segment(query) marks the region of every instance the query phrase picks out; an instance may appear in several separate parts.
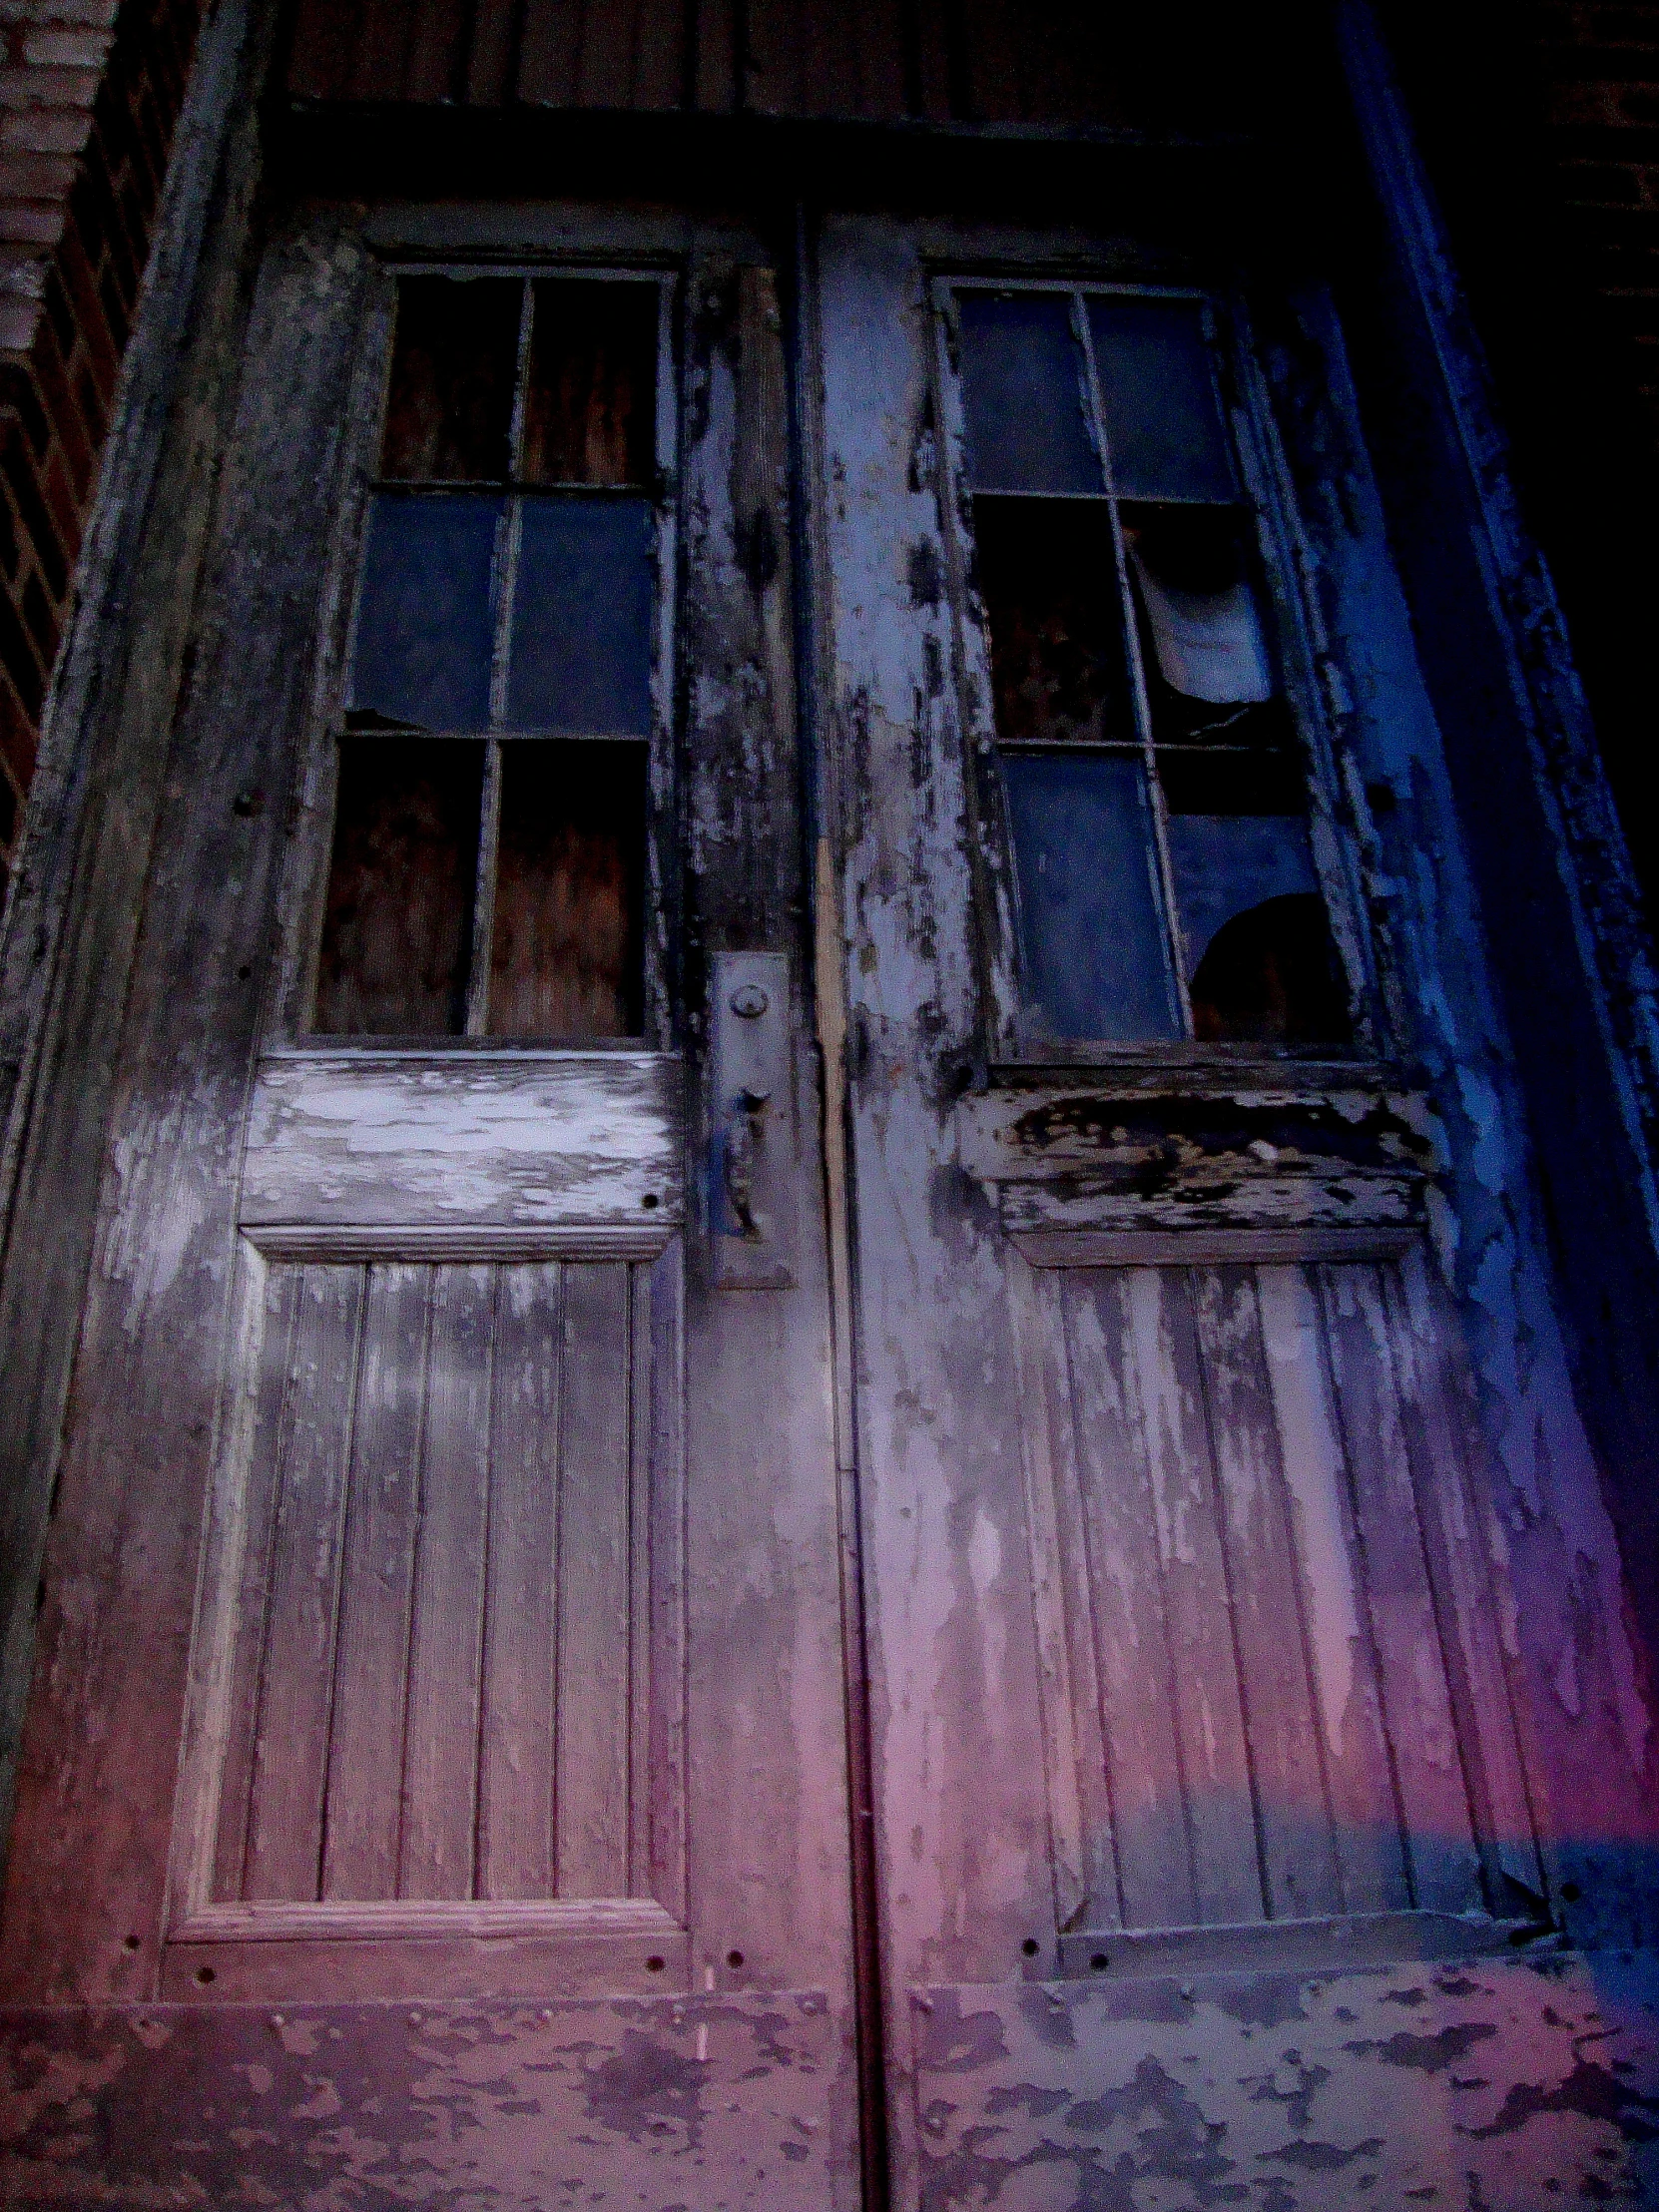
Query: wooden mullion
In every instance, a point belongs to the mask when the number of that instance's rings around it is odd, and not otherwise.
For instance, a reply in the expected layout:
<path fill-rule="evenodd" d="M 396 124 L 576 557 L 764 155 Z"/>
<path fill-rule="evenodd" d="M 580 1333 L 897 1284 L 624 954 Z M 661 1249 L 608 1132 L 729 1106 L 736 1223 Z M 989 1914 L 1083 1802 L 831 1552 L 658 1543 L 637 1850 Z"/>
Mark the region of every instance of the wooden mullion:
<path fill-rule="evenodd" d="M 1154 843 L 1154 865 L 1166 929 L 1166 958 L 1182 1035 L 1189 1038 L 1194 1034 L 1190 997 L 1184 982 L 1180 950 L 1182 935 L 1167 830 L 1167 811 L 1157 770 L 1149 695 L 1136 622 L 1120 508 L 1089 320 L 1081 292 L 1073 290 L 1069 296 L 1074 334 L 1082 352 L 1095 441 L 1109 504 L 1118 590 L 1135 714 L 1140 734 Z"/>
<path fill-rule="evenodd" d="M 499 835 L 502 768 L 500 740 L 492 738 L 485 741 L 485 757 L 480 806 L 480 826 L 472 911 L 463 1034 L 473 1037 L 487 1034 L 489 990 Z"/>

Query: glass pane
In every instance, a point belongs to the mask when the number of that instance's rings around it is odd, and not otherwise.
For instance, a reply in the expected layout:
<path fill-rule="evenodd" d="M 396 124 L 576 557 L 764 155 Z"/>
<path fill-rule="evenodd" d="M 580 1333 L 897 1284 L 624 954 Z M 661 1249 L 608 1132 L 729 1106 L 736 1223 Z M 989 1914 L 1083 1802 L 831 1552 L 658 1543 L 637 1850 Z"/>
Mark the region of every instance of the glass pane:
<path fill-rule="evenodd" d="M 382 471 L 386 476 L 418 480 L 501 479 L 506 476 L 522 287 L 516 279 L 400 278 L 395 337 L 382 450 Z"/>
<path fill-rule="evenodd" d="M 1200 311 L 1194 302 L 1094 297 L 1088 307 L 1115 489 L 1124 498 L 1230 501 L 1236 494 Z"/>
<path fill-rule="evenodd" d="M 651 628 L 654 594 L 654 525 L 651 507 L 641 499 L 529 498 L 523 505 L 513 621 L 508 713 L 511 726 L 577 734 L 646 735 L 650 727 Z"/>
<path fill-rule="evenodd" d="M 331 1034 L 457 1034 L 463 1025 L 466 966 L 478 842 L 483 744 L 349 738 L 341 743 L 333 845 L 315 997 L 314 1027 Z"/>
<path fill-rule="evenodd" d="M 528 741 L 503 746 L 501 811 L 488 1027 L 493 1036 L 570 1038 L 629 1036 L 641 1033 L 646 750 L 643 745 L 563 744 Z"/>
<path fill-rule="evenodd" d="M 1035 492 L 1101 492 L 1104 482 L 1087 423 L 1080 358 L 1071 330 L 1069 300 L 1052 294 L 967 291 L 957 295 L 970 482 L 975 489 Z"/>
<path fill-rule="evenodd" d="M 1004 740 L 1132 740 L 1136 737 L 1109 512 L 1103 504 L 981 497 L 974 506 L 978 577 L 989 629 L 994 722 Z"/>
<path fill-rule="evenodd" d="M 481 730 L 488 722 L 491 648 L 491 579 L 502 500 L 475 496 L 379 495 L 373 504 L 364 556 L 352 686 L 352 714 L 433 730 Z"/>
<path fill-rule="evenodd" d="M 524 481 L 612 485 L 652 483 L 655 466 L 656 361 L 659 293 L 655 283 L 542 280 L 534 285 L 534 316 L 521 474 Z"/>
<path fill-rule="evenodd" d="M 1273 897 L 1318 890 L 1306 825 L 1301 819 L 1267 816 L 1188 815 L 1171 815 L 1168 825 L 1170 862 L 1183 939 L 1183 972 L 1190 980 L 1221 926 L 1236 915 Z"/>
<path fill-rule="evenodd" d="M 1024 994 L 1037 1033 L 1060 1039 L 1153 1040 L 1179 1036 L 1152 860 L 1152 822 L 1141 762 L 1123 756 L 1010 754 L 1003 757 L 1020 896 Z"/>

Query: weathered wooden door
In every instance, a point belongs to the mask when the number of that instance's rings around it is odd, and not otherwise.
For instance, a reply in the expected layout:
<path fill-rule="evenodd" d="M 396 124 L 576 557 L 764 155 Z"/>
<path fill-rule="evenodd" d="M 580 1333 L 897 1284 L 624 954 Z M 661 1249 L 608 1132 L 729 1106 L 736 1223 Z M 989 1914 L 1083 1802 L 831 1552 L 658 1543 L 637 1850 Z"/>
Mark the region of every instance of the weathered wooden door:
<path fill-rule="evenodd" d="M 102 2140 L 39 2153 L 99 2188 L 347 2199 L 418 2174 L 421 2201 L 850 2205 L 857 2171 L 838 1549 L 815 1066 L 801 1039 L 804 978 L 783 345 L 772 268 L 745 236 L 547 213 L 508 240 L 465 214 L 359 226 L 296 219 L 261 271 L 127 1027 L 99 1247 L 65 1442 L 6 1912 L 11 1999 L 129 2007 L 86 2017 L 112 2112 Z"/>
<path fill-rule="evenodd" d="M 1536 1581 L 1520 1629 L 1461 1323 L 1444 1283 L 1460 1232 L 1506 1254 L 1501 1298 L 1481 1278 L 1487 1398 L 1515 1480 L 1549 1491 L 1618 1573 L 1534 1265 L 1516 1245 L 1520 1158 L 1405 1071 L 1420 1058 L 1457 1068 L 1490 1018 L 1468 960 L 1478 935 L 1330 321 L 1318 297 L 1265 303 L 1276 338 L 1252 356 L 1249 302 L 1189 252 L 846 219 L 822 238 L 828 644 L 845 1019 L 874 1813 L 895 2191 L 906 2206 L 1397 2202 L 1468 2184 L 1470 2202 L 1528 2204 L 1625 2153 L 1560 2129 L 1512 2147 L 1502 2079 L 1565 2080 L 1595 2006 L 1582 1977 L 1552 2012 L 1514 1954 L 1547 1939 L 1563 1864 L 1539 1851 L 1552 1819 L 1525 1700 L 1577 1633 Z M 1642 1722 L 1616 1623 L 1594 1629 L 1600 1704 L 1553 1712 L 1555 1772 L 1639 1773 Z M 1454 2114 L 1435 2072 L 1473 2042 L 1490 2043 Z"/>

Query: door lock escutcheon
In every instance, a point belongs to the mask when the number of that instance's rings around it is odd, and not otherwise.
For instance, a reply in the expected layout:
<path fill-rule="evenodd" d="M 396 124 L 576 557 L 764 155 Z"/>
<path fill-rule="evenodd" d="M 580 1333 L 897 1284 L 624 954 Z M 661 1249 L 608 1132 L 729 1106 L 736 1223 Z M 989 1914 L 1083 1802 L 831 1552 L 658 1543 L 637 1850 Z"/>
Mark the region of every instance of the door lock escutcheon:
<path fill-rule="evenodd" d="M 795 1142 L 790 1079 L 791 1053 L 788 961 L 781 953 L 716 953 L 712 994 L 710 1221 L 716 1285 L 731 1288 L 781 1288 L 793 1283 Z"/>

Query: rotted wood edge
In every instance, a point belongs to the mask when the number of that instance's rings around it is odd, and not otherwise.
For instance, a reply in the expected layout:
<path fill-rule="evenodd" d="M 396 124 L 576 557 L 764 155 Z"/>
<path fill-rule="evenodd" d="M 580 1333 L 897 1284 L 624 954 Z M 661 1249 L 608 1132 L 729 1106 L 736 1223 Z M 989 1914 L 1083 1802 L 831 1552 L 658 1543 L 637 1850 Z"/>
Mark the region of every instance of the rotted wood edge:
<path fill-rule="evenodd" d="M 1360 1261 L 1400 1257 L 1419 1242 L 1421 1231 L 1410 1227 L 1342 1227 L 1313 1224 L 1283 1228 L 1085 1229 L 1011 1230 L 1010 1241 L 1031 1266 L 1044 1269 L 1248 1264 L 1289 1265 L 1323 1261 Z"/>
<path fill-rule="evenodd" d="M 76 584 L 79 606 L 47 703 L 39 759 L 0 954 L 0 1083 L 6 1114 L 0 1174 L 6 1245 L 0 1345 L 16 1392 L 2 1487 L 7 1493 L 0 1557 L 0 1872 L 9 1846 L 19 1742 L 32 1679 L 37 1589 L 102 1176 L 116 1058 L 177 702 L 214 511 L 213 479 L 236 392 L 245 299 L 242 267 L 264 159 L 256 109 L 278 14 L 272 0 L 227 0 L 200 34 Z M 177 392 L 198 392 L 198 404 L 180 408 Z"/>
<path fill-rule="evenodd" d="M 1127 1978 L 1188 1969 L 1204 1971 L 1332 1971 L 1391 1965 L 1403 1960 L 1439 1961 L 1559 1948 L 1559 1939 L 1549 1922 L 1498 1920 L 1483 1915 L 1406 1911 L 1240 1925 L 1171 1929 L 1079 1931 L 1061 1935 L 1058 1963 L 1063 1978 Z"/>

